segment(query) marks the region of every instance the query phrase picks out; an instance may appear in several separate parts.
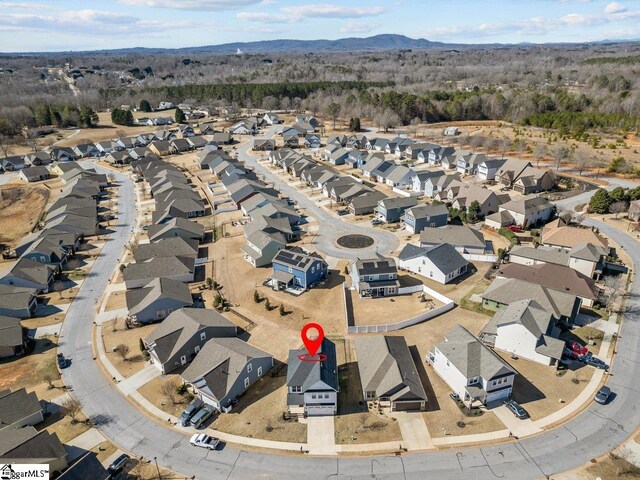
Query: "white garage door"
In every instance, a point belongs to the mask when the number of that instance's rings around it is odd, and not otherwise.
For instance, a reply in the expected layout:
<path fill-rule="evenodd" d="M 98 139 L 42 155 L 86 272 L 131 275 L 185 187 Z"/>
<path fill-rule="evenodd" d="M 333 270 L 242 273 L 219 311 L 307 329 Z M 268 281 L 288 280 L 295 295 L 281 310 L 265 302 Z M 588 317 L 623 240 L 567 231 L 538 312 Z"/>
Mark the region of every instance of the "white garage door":
<path fill-rule="evenodd" d="M 510 388 L 506 388 L 495 392 L 491 392 L 487 393 L 486 402 L 487 403 L 488 403 L 509 398 L 511 394 L 512 389 Z"/>
<path fill-rule="evenodd" d="M 334 415 L 334 406 L 307 406 L 306 412 L 308 416 L 313 416 Z"/>

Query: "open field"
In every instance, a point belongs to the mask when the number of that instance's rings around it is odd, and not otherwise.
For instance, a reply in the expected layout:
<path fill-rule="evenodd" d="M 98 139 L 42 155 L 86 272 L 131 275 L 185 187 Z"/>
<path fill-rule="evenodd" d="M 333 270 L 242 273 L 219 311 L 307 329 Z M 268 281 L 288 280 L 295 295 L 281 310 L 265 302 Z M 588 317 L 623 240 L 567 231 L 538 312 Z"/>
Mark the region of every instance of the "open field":
<path fill-rule="evenodd" d="M 435 299 L 426 295 L 426 301 L 421 301 L 422 292 L 417 292 L 412 294 L 378 298 L 361 298 L 356 290 L 352 290 L 348 293 L 351 295 L 354 308 L 355 325 L 381 325 L 403 321 L 442 306 L 442 303 Z"/>
<path fill-rule="evenodd" d="M 142 356 L 139 347 L 139 339 L 143 338 L 155 329 L 157 325 L 148 325 L 132 329 L 125 328 L 124 321 L 120 319 L 106 321 L 102 326 L 102 333 L 106 354 L 110 361 L 116 368 L 123 377 L 129 377 L 144 368 L 146 362 Z M 125 345 L 129 350 L 125 359 L 119 354 L 112 350 L 120 345 Z M 117 329 L 113 330 L 114 322 Z"/>
<path fill-rule="evenodd" d="M 19 186 L 13 185 L 7 185 L 0 187 L 0 242 L 14 247 L 28 234 L 32 231 L 40 219 L 50 196 L 50 190 L 43 186 L 32 186 L 24 184 Z"/>

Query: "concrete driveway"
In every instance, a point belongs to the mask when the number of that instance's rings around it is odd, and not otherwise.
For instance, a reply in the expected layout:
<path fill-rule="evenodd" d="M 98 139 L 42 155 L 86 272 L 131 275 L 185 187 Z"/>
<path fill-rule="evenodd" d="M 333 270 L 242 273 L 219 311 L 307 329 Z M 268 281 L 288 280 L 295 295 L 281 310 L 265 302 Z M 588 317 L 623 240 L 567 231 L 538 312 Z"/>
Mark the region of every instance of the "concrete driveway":
<path fill-rule="evenodd" d="M 309 449 L 309 453 L 316 455 L 336 455 L 334 416 L 313 416 L 307 418 L 305 421 L 307 425 L 307 442 Z"/>
<path fill-rule="evenodd" d="M 538 433 L 542 431 L 539 427 L 538 428 L 530 418 L 524 419 L 518 419 L 506 406 L 502 405 L 491 409 L 491 410 L 498 418 L 510 431 L 515 437 L 521 437 Z"/>

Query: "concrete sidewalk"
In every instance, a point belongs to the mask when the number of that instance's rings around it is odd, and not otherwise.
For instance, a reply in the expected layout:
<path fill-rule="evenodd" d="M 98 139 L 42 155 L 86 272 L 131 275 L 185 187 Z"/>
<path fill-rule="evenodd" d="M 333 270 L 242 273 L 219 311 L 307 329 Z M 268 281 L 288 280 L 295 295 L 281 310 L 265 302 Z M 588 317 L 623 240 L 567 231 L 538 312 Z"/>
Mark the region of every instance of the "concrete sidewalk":
<path fill-rule="evenodd" d="M 148 363 L 143 369 L 131 376 L 123 380 L 118 384 L 118 388 L 126 395 L 129 395 L 147 383 L 161 376 L 161 371 L 152 364 Z"/>
<path fill-rule="evenodd" d="M 543 430 L 534 422 L 530 418 L 524 419 L 518 419 L 506 406 L 502 405 L 490 410 L 510 431 L 515 437 L 523 437 L 536 434 Z"/>

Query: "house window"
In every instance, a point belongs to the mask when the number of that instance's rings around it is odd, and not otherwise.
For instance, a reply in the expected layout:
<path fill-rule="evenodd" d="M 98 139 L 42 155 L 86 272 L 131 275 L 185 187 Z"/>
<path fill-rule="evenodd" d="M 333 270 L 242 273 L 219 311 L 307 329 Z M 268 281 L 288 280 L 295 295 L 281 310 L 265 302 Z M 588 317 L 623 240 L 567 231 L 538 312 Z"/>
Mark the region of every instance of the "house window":
<path fill-rule="evenodd" d="M 206 338 L 206 332 L 201 332 L 200 337 L 200 339 L 204 341 Z"/>
<path fill-rule="evenodd" d="M 316 399 L 317 398 L 316 394 L 312 394 L 311 397 L 312 399 Z"/>
<path fill-rule="evenodd" d="M 194 352 L 197 354 L 200 350 L 200 346 L 197 346 L 194 348 Z"/>
<path fill-rule="evenodd" d="M 292 267 L 288 267 L 288 273 L 292 273 L 293 269 L 292 271 Z"/>
<path fill-rule="evenodd" d="M 259 367 L 258 368 L 257 373 L 258 377 L 261 377 L 263 372 L 263 370 L 261 366 Z"/>
<path fill-rule="evenodd" d="M 290 387 L 291 393 L 301 393 L 301 386 L 292 386 Z"/>
<path fill-rule="evenodd" d="M 158 311 L 157 312 L 157 318 L 163 318 L 165 316 L 165 312 L 164 310 L 160 310 Z"/>
<path fill-rule="evenodd" d="M 252 370 L 252 364 L 248 364 L 247 367 L 247 371 L 249 374 Z"/>
<path fill-rule="evenodd" d="M 314 265 L 311 269 L 311 273 L 315 273 L 315 267 Z"/>
<path fill-rule="evenodd" d="M 248 377 L 244 379 L 244 387 L 247 388 L 248 388 L 250 381 L 249 383 L 249 379 Z"/>

